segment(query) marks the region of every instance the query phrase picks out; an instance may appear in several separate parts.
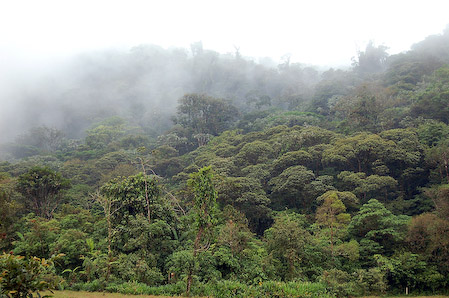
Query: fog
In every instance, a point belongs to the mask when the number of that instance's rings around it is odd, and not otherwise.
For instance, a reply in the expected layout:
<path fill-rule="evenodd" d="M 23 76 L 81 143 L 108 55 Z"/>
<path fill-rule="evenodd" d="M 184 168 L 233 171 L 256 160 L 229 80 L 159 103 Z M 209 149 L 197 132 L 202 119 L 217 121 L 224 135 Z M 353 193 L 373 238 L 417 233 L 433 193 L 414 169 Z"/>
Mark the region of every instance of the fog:
<path fill-rule="evenodd" d="M 340 4 L 324 1 L 306 6 L 292 1 L 281 1 L 276 5 L 264 2 L 249 1 L 244 4 L 232 1 L 217 5 L 204 0 L 187 3 L 174 1 L 152 6 L 145 1 L 99 1 L 92 4 L 81 1 L 67 1 L 64 5 L 57 1 L 44 1 L 37 3 L 15 0 L 13 4 L 2 4 L 0 16 L 0 58 L 0 143 L 11 141 L 31 128 L 44 125 L 62 130 L 70 138 L 82 137 L 86 129 L 105 118 L 117 115 L 144 129 L 146 134 L 156 136 L 169 128 L 179 98 L 186 93 L 197 92 L 229 100 L 241 110 L 250 110 L 249 97 L 268 96 L 280 106 L 286 98 L 295 96 L 306 102 L 313 96 L 313 87 L 321 80 L 320 73 L 330 67 L 347 69 L 351 67 L 351 59 L 372 40 L 387 47 L 390 54 L 407 51 L 413 43 L 421 40 L 427 35 L 440 33 L 448 22 L 446 1 L 429 1 L 425 6 L 402 1 L 389 5 L 383 2 L 362 5 L 357 1 L 347 1 Z"/>
<path fill-rule="evenodd" d="M 263 90 L 264 94 L 276 98 L 300 91 L 286 90 L 291 82 L 281 80 L 281 74 L 277 69 L 277 63 L 267 58 L 259 60 L 264 64 L 256 62 L 249 58 L 240 57 L 238 52 L 231 54 L 220 54 L 214 51 L 203 49 L 201 42 L 196 42 L 190 49 L 178 48 L 165 49 L 155 45 L 141 45 L 126 51 L 117 49 L 83 53 L 72 57 L 31 65 L 22 65 L 2 79 L 1 137 L 3 142 L 12 140 L 16 136 L 33 127 L 44 125 L 62 130 L 71 138 L 81 137 L 84 131 L 94 123 L 108 117 L 117 115 L 126 119 L 131 123 L 145 128 L 150 136 L 159 134 L 172 125 L 170 118 L 174 114 L 178 99 L 187 93 L 203 93 L 233 101 L 235 105 L 242 105 L 249 93 L 255 90 Z M 306 92 L 305 85 L 313 85 L 318 79 L 318 72 L 311 72 L 309 76 L 299 76 L 294 80 L 299 80 L 296 86 Z M 309 68 L 296 65 L 298 69 L 305 70 Z"/>

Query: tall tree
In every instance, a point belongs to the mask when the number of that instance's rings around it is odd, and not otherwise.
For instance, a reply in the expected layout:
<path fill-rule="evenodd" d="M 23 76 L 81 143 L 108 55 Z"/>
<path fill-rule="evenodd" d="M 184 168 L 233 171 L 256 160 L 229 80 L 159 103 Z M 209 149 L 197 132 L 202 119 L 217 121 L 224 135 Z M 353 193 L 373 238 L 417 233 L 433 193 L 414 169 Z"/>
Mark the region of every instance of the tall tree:
<path fill-rule="evenodd" d="M 331 250 L 331 255 L 333 261 L 334 259 L 334 247 L 337 232 L 348 224 L 350 220 L 350 216 L 347 212 L 345 214 L 346 208 L 342 201 L 338 197 L 337 192 L 333 191 L 329 191 L 324 195 L 320 197 L 323 201 L 322 205 L 317 209 L 316 214 L 316 221 L 318 225 L 327 228 L 329 231 Z"/>
<path fill-rule="evenodd" d="M 23 195 L 25 206 L 30 206 L 30 211 L 33 211 L 36 215 L 48 218 L 52 217 L 55 210 L 61 202 L 63 190 L 70 188 L 70 183 L 68 179 L 63 178 L 61 174 L 54 171 L 47 167 L 37 167 L 32 168 L 20 176 L 19 177 L 17 185 L 17 190 Z"/>
<path fill-rule="evenodd" d="M 204 167 L 196 173 L 192 173 L 188 181 L 188 185 L 192 188 L 194 195 L 194 211 L 196 216 L 197 232 L 194 243 L 193 254 L 194 263 L 198 254 L 203 249 L 205 249 L 209 246 L 207 242 L 205 246 L 202 246 L 202 241 L 206 238 L 207 240 L 208 234 L 216 221 L 214 217 L 216 206 L 217 193 L 214 188 L 212 169 L 209 167 Z M 189 296 L 194 272 L 194 264 L 191 265 L 189 269 L 187 281 L 187 287 L 186 291 Z"/>

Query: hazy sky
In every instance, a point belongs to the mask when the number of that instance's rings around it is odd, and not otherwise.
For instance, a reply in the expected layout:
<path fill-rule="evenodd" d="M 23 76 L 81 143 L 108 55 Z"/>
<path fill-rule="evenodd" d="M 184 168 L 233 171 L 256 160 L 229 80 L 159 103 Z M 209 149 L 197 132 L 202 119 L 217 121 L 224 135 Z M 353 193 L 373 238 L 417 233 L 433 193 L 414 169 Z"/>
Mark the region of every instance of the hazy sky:
<path fill-rule="evenodd" d="M 46 61 L 82 51 L 112 47 L 128 47 L 145 43 L 157 44 L 164 47 L 175 46 L 188 47 L 193 42 L 202 41 L 205 48 L 223 53 L 234 52 L 234 46 L 239 47 L 242 55 L 257 57 L 269 56 L 277 60 L 290 53 L 293 61 L 322 65 L 348 65 L 358 49 L 362 49 L 370 39 L 390 47 L 390 54 L 406 50 L 414 43 L 429 35 L 441 33 L 449 21 L 449 0 L 404 1 L 400 0 L 376 1 L 315 0 L 303 1 L 274 0 L 270 1 L 233 0 L 209 1 L 184 0 L 180 1 L 161 0 L 157 1 L 71 0 L 29 0 L 0 0 L 0 66 L 13 67 L 39 61 Z"/>

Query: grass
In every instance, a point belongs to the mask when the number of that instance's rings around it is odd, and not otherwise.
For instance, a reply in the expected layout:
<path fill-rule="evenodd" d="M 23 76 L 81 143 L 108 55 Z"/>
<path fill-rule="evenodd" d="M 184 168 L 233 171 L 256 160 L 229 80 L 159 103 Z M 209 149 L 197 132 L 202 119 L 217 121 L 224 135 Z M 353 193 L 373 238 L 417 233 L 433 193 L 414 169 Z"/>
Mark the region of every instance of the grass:
<path fill-rule="evenodd" d="M 448 298 L 449 296 L 435 295 L 437 296 L 417 296 L 409 295 L 407 296 L 386 296 L 384 297 L 397 298 Z M 367 297 L 362 297 L 365 298 L 378 298 L 381 296 L 365 296 Z"/>
<path fill-rule="evenodd" d="M 97 292 L 72 291 L 66 291 L 54 291 L 54 293 L 48 292 L 44 292 L 40 294 L 43 295 L 51 295 L 55 298 L 127 298 L 131 297 L 136 298 L 159 298 L 178 297 L 176 296 L 163 296 L 141 295 L 128 295 L 115 293 Z"/>
<path fill-rule="evenodd" d="M 180 296 L 163 296 L 141 295 L 128 295 L 115 293 L 97 292 L 72 291 L 55 291 L 54 294 L 47 292 L 41 293 L 44 294 L 51 295 L 55 298 L 131 298 L 129 297 L 138 298 L 161 298 L 176 297 Z M 410 297 L 417 298 L 448 298 L 449 296 L 412 296 L 395 296 L 395 298 L 412 298 Z M 378 296 L 370 296 L 368 297 L 362 297 L 365 298 L 378 298 Z"/>

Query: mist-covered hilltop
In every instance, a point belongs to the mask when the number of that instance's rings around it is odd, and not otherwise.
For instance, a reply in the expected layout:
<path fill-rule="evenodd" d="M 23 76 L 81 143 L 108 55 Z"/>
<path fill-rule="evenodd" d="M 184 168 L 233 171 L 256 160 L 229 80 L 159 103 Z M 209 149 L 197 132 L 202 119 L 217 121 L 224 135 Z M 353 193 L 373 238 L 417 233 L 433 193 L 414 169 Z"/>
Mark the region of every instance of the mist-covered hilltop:
<path fill-rule="evenodd" d="M 19 82 L 16 90 L 11 91 L 6 102 L 10 104 L 3 110 L 2 135 L 10 140 L 27 129 L 43 125 L 62 130 L 70 137 L 79 137 L 94 123 L 109 117 L 117 115 L 143 128 L 148 133 L 154 136 L 161 133 L 172 125 L 170 117 L 174 115 L 178 99 L 187 93 L 202 93 L 228 100 L 240 108 L 242 112 L 251 110 L 259 98 L 269 97 L 273 104 L 280 105 L 290 97 L 294 96 L 301 97 L 300 101 L 306 101 L 311 95 L 313 86 L 320 80 L 318 71 L 298 64 L 290 65 L 287 61 L 278 67 L 272 61 L 268 61 L 269 65 L 257 63 L 238 54 L 222 54 L 209 50 L 204 50 L 200 42 L 191 45 L 191 49 L 173 48 L 166 49 L 152 45 L 142 45 L 127 51 L 116 50 L 86 53 L 70 59 L 57 67 L 52 71 L 46 70 L 43 76 L 36 72 L 30 79 Z"/>
<path fill-rule="evenodd" d="M 377 46 L 371 43 L 354 58 L 353 68 L 344 70 L 326 69 L 289 62 L 288 56 L 278 65 L 268 58 L 258 60 L 242 57 L 238 51 L 232 54 L 220 54 L 211 50 L 203 49 L 201 42 L 192 44 L 190 49 L 174 48 L 165 49 L 154 45 L 141 45 L 128 51 L 114 50 L 81 54 L 54 65 L 38 68 L 25 76 L 12 78 L 7 93 L 2 95 L 4 104 L 2 111 L 1 132 L 3 142 L 12 140 L 32 127 L 46 126 L 63 131 L 70 139 L 85 136 L 84 131 L 95 123 L 112 116 L 119 116 L 140 127 L 154 137 L 172 126 L 170 119 L 175 113 L 178 99 L 188 93 L 199 93 L 227 100 L 240 109 L 242 114 L 263 108 L 280 108 L 286 110 L 312 111 L 326 114 L 328 99 L 346 95 L 364 81 L 373 81 L 372 74 L 383 73 L 383 81 L 380 86 L 385 87 L 403 82 L 415 85 L 439 66 L 447 62 L 447 53 L 444 46 L 447 39 L 447 30 L 443 35 L 430 37 L 414 46 L 406 53 L 389 56 L 387 46 Z"/>

